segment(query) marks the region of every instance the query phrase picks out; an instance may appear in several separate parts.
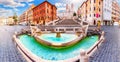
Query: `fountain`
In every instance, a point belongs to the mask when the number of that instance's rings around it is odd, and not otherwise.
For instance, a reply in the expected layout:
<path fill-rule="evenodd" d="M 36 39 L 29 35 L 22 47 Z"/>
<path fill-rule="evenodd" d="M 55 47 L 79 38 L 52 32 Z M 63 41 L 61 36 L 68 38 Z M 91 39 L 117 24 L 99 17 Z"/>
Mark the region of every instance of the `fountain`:
<path fill-rule="evenodd" d="M 23 47 L 21 46 L 28 55 L 30 55 L 31 58 L 34 58 L 34 61 L 37 56 L 39 60 L 40 58 L 40 61 L 45 62 L 53 62 L 51 61 L 55 62 L 59 62 L 57 61 L 62 62 L 67 62 L 74 61 L 75 58 L 75 60 L 79 59 L 80 51 L 81 49 L 88 50 L 89 50 L 89 48 L 93 46 L 96 42 L 97 40 L 98 42 L 99 37 L 95 35 L 96 36 L 93 36 L 87 37 L 80 41 L 76 44 L 75 45 L 64 48 L 56 48 L 58 49 L 51 47 L 53 46 L 45 46 L 44 44 L 40 43 L 32 36 L 27 35 L 23 34 L 25 35 L 20 35 L 19 38 L 20 41 L 16 43 L 20 44 L 19 43 L 25 46 Z M 66 61 L 66 59 L 70 59 L 70 61 Z M 36 56 L 31 56 L 34 54 Z M 54 35 L 56 35 L 55 32 Z M 27 50 L 24 49 L 28 48 L 27 49 Z"/>
<path fill-rule="evenodd" d="M 84 35 L 79 36 L 79 37 L 75 34 L 70 34 L 58 32 L 54 33 L 48 33 L 42 34 L 39 36 L 34 36 L 38 42 L 39 42 L 44 45 L 49 46 L 51 46 L 55 48 L 64 48 L 69 46 L 72 45 L 76 44 L 76 43 L 80 41 L 78 40 L 81 40 L 83 36 Z"/>
<path fill-rule="evenodd" d="M 31 29 L 32 33 L 31 35 L 19 33 L 20 34 L 16 33 L 15 34 L 13 37 L 14 41 L 15 39 L 15 44 L 20 51 L 24 55 L 26 59 L 28 59 L 32 62 L 74 62 L 79 59 L 87 59 L 87 62 L 88 62 L 88 56 L 87 56 L 91 51 L 95 51 L 92 49 L 96 47 L 96 45 L 97 45 L 103 41 L 104 39 L 104 32 L 103 34 L 100 38 L 99 36 L 101 35 L 93 35 L 85 37 L 86 35 L 85 33 L 87 32 L 87 28 L 85 28 L 84 32 L 79 30 L 79 31 L 72 33 L 65 32 L 65 33 L 60 32 L 59 30 L 54 32 L 55 33 L 49 32 L 45 32 L 37 31 L 39 32 L 34 31 L 37 29 L 32 30 Z M 80 50 L 82 49 L 86 51 L 85 52 L 81 52 Z M 84 61 L 86 60 L 82 60 L 80 61 Z M 100 42 L 99 41 L 100 39 Z M 85 56 L 87 57 L 84 57 Z"/>
<path fill-rule="evenodd" d="M 56 37 L 59 38 L 61 37 L 61 33 L 60 32 L 56 32 Z"/>

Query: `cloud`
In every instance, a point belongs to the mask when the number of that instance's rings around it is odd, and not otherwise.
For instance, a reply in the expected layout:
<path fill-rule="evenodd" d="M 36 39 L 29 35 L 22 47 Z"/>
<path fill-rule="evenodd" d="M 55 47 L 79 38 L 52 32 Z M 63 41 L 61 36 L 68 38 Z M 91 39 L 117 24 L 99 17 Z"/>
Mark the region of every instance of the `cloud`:
<path fill-rule="evenodd" d="M 13 15 L 13 11 L 9 9 L 5 10 L 7 9 L 1 8 L 0 9 L 0 17 L 5 17 L 12 16 Z"/>
<path fill-rule="evenodd" d="M 33 5 L 35 3 L 28 3 L 29 6 Z"/>
<path fill-rule="evenodd" d="M 118 0 L 119 6 L 120 4 L 120 0 Z"/>
<path fill-rule="evenodd" d="M 5 7 L 18 7 L 22 6 L 22 7 L 26 5 L 24 4 L 15 2 L 14 0 L 0 0 L 0 4 L 4 6 Z"/>
<path fill-rule="evenodd" d="M 57 6 L 57 11 L 59 12 L 67 10 L 66 9 L 66 4 L 61 2 L 57 3 L 55 3 L 56 8 Z"/>
<path fill-rule="evenodd" d="M 33 0 L 14 0 L 17 2 L 31 2 L 35 0 Z"/>
<path fill-rule="evenodd" d="M 64 3 L 56 3 L 54 4 L 58 7 L 63 6 Z"/>
<path fill-rule="evenodd" d="M 19 9 L 16 8 L 21 7 L 25 7 L 27 5 L 24 3 L 28 3 L 26 4 L 31 5 L 32 1 L 35 1 L 33 0 L 0 0 L 0 5 L 4 5 L 2 6 L 4 7 L 0 8 L 0 17 L 4 17 L 13 16 L 13 13 L 16 12 L 16 13 L 19 12 Z M 8 10 L 8 8 L 9 8 L 9 9 Z"/>
<path fill-rule="evenodd" d="M 55 3 L 55 6 L 60 7 L 66 7 L 66 4 L 64 3 Z"/>
<path fill-rule="evenodd" d="M 14 8 L 13 7 L 13 11 L 18 12 L 19 10 L 20 9 Z"/>
<path fill-rule="evenodd" d="M 32 0 L 0 0 L 0 4 L 4 6 L 5 7 L 9 7 L 13 8 L 16 7 L 24 7 L 25 5 L 26 4 L 21 2 L 28 2 L 26 3 L 34 1 Z"/>
<path fill-rule="evenodd" d="M 67 9 L 65 7 L 61 7 L 56 10 L 58 11 L 63 11 Z"/>

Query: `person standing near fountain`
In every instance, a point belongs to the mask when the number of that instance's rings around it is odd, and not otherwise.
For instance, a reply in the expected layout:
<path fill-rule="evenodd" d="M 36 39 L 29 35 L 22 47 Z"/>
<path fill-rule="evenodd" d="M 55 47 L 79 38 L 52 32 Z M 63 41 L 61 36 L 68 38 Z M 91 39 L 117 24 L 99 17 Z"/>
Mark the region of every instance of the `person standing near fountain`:
<path fill-rule="evenodd" d="M 102 21 L 98 20 L 97 25 L 98 31 L 100 31 L 101 27 L 101 22 Z"/>

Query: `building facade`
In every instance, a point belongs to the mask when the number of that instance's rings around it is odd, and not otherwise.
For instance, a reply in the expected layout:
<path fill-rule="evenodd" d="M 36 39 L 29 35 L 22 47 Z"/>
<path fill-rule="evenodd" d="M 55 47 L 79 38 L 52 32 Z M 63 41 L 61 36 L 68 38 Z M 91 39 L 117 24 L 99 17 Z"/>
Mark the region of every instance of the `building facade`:
<path fill-rule="evenodd" d="M 90 24 L 91 25 L 97 25 L 97 21 L 101 21 L 102 23 L 102 3 L 103 5 L 102 0 L 87 0 L 86 4 L 87 2 L 86 6 L 87 10 L 86 11 L 86 19 Z"/>
<path fill-rule="evenodd" d="M 3 17 L 0 17 L 0 25 L 6 25 L 7 24 L 6 21 L 7 23 L 7 18 Z"/>
<path fill-rule="evenodd" d="M 113 1 L 112 4 L 112 18 L 113 22 L 118 22 L 120 18 L 120 7 L 117 1 Z"/>
<path fill-rule="evenodd" d="M 28 21 L 27 12 L 26 10 L 24 13 L 20 15 L 19 20 L 19 22 L 24 22 Z"/>
<path fill-rule="evenodd" d="M 78 11 L 78 16 L 80 17 L 82 21 L 86 21 L 86 2 L 82 2 L 84 3 L 79 7 L 77 13 Z"/>
<path fill-rule="evenodd" d="M 47 1 L 44 1 L 44 2 L 33 8 L 33 22 L 36 24 L 41 24 L 45 25 L 47 23 L 56 19 L 56 13 L 57 9 L 55 5 L 53 5 Z"/>
<path fill-rule="evenodd" d="M 108 25 L 112 24 L 112 0 L 103 0 L 103 25 Z"/>
<path fill-rule="evenodd" d="M 71 5 L 67 4 L 66 5 L 66 9 L 65 10 L 61 12 L 57 12 L 57 16 L 60 18 L 71 19 L 73 18 L 73 14 L 75 13 L 74 8 L 74 4 L 69 4 Z"/>
<path fill-rule="evenodd" d="M 5 22 L 9 25 L 13 25 L 14 23 L 14 21 L 13 16 L 9 16 L 11 17 L 8 17 L 6 21 L 8 22 Z"/>
<path fill-rule="evenodd" d="M 103 16 L 102 12 L 103 8 L 102 9 L 103 5 L 103 0 L 88 0 L 84 2 L 80 7 L 81 13 L 82 21 L 86 21 L 91 25 L 97 25 L 97 21 L 101 21 L 102 22 L 103 21 L 103 17 L 101 16 Z"/>
<path fill-rule="evenodd" d="M 33 10 L 32 9 L 36 6 L 32 4 L 24 13 L 20 15 L 19 20 L 19 22 L 24 22 L 29 23 L 30 22 L 34 24 L 32 21 L 33 21 Z"/>
<path fill-rule="evenodd" d="M 64 14 L 65 18 L 70 19 L 72 19 L 74 12 L 74 5 L 72 4 L 70 5 L 66 4 L 66 8 L 65 15 Z"/>
<path fill-rule="evenodd" d="M 27 20 L 32 24 L 34 24 L 33 19 L 33 10 L 32 9 L 36 6 L 33 4 L 28 8 L 27 13 Z"/>

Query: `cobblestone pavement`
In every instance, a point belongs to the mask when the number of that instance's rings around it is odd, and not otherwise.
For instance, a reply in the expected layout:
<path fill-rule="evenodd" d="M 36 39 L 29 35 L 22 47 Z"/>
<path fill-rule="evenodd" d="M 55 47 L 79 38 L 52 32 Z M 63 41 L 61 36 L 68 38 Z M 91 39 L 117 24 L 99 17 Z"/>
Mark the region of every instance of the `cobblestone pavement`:
<path fill-rule="evenodd" d="M 119 39 L 120 35 L 120 28 L 112 26 L 104 26 L 103 29 L 106 33 L 105 34 L 106 39 L 104 43 L 102 43 L 102 44 L 99 48 L 98 50 L 97 48 L 97 50 L 90 59 L 90 62 L 120 62 L 120 37 Z"/>
<path fill-rule="evenodd" d="M 0 29 L 0 62 L 26 62 L 26 61 L 21 54 L 17 49 L 13 43 L 12 40 L 12 36 L 15 30 L 18 30 L 22 28 L 23 27 L 19 27 L 15 26 L 17 27 L 7 26 L 1 26 Z"/>

